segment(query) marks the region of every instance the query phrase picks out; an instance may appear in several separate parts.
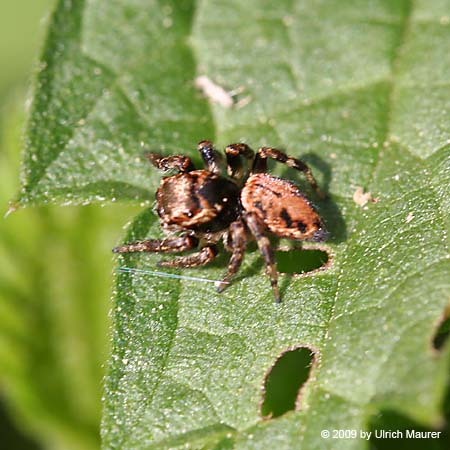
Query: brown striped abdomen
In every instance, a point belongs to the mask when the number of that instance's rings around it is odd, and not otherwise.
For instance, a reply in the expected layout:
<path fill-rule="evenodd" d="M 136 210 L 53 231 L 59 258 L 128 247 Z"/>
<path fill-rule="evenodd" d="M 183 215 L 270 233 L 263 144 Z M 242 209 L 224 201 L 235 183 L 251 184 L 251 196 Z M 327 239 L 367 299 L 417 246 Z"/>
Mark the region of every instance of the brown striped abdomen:
<path fill-rule="evenodd" d="M 319 216 L 311 203 L 299 189 L 296 185 L 289 181 L 275 177 L 265 173 L 259 173 L 250 176 L 241 192 L 241 201 L 245 211 L 254 213 L 263 221 L 268 230 L 279 237 L 301 240 L 323 240 L 326 235 Z"/>

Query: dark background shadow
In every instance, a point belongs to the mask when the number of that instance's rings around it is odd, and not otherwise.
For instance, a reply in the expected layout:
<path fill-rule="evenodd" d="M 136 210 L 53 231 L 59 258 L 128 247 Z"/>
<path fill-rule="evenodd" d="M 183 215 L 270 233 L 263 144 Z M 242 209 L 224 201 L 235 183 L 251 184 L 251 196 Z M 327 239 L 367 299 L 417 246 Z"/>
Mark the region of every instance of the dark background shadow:
<path fill-rule="evenodd" d="M 391 410 L 385 410 L 374 416 L 369 424 L 369 429 L 372 433 L 369 446 L 369 450 L 446 450 L 450 449 L 450 438 L 448 426 L 449 420 L 449 396 L 447 393 L 446 408 L 446 423 L 441 429 L 434 429 L 422 426 L 408 417 Z M 434 431 L 440 431 L 442 432 L 439 438 L 419 439 L 406 438 L 406 430 L 412 430 L 421 432 Z M 375 438 L 375 430 L 395 431 L 399 430 L 403 432 L 403 438 Z"/>

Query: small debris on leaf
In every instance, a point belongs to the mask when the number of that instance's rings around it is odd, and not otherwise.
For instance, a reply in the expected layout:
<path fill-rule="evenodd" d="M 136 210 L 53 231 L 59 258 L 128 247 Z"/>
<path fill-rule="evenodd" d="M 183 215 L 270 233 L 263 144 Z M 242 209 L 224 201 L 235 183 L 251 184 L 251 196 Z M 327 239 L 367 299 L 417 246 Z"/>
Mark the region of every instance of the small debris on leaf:
<path fill-rule="evenodd" d="M 195 86 L 203 92 L 203 93 L 212 103 L 216 103 L 227 109 L 231 108 L 232 106 L 236 106 L 238 108 L 242 108 L 251 102 L 251 97 L 247 96 L 240 99 L 236 98 L 244 92 L 245 88 L 241 86 L 231 91 L 227 91 L 221 86 L 212 81 L 209 77 L 203 75 L 196 78 L 195 81 Z"/>
<path fill-rule="evenodd" d="M 232 95 L 222 87 L 214 82 L 206 76 L 198 76 L 195 81 L 195 86 L 203 92 L 203 93 L 211 102 L 219 104 L 225 108 L 230 108 L 233 106 L 234 102 Z"/>
<path fill-rule="evenodd" d="M 363 188 L 359 186 L 353 195 L 353 201 L 358 205 L 362 207 L 366 205 L 368 202 L 372 200 L 372 194 L 369 192 L 364 193 L 364 189 Z"/>

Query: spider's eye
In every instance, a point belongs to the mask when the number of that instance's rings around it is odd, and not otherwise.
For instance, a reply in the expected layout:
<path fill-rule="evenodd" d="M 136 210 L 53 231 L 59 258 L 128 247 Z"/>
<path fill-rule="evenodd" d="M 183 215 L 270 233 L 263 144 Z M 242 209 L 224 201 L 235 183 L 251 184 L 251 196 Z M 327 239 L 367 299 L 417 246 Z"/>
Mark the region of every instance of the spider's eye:
<path fill-rule="evenodd" d="M 188 218 L 191 218 L 195 215 L 190 211 L 186 211 L 185 213 Z"/>

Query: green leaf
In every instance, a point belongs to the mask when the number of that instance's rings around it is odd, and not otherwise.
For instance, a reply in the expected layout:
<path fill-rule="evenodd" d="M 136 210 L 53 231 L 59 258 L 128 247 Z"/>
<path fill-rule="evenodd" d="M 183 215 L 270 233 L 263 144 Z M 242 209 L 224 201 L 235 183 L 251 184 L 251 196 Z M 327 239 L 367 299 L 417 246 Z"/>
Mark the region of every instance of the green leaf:
<path fill-rule="evenodd" d="M 425 427 L 439 426 L 448 378 L 449 346 L 436 355 L 430 345 L 448 300 L 449 97 L 447 77 L 450 68 L 448 3 L 440 1 L 283 1 L 215 2 L 120 0 L 108 2 L 61 1 L 51 25 L 28 128 L 23 188 L 20 200 L 23 204 L 56 201 L 79 203 L 108 200 L 151 200 L 160 176 L 140 156 L 143 149 L 191 155 L 196 161 L 195 142 L 212 137 L 219 146 L 242 140 L 254 147 L 271 144 L 307 161 L 331 199 L 317 203 L 332 237 L 327 244 L 333 260 L 328 270 L 301 277 L 281 276 L 282 305 L 274 304 L 258 251 L 251 248 L 234 283 L 220 296 L 211 284 L 126 273 L 118 275 L 114 319 L 113 346 L 106 383 L 103 437 L 106 448 L 368 448 L 364 439 L 323 439 L 321 429 L 369 430 L 378 415 L 391 411 Z M 303 390 L 298 411 L 288 413 L 275 420 L 262 420 L 260 411 L 266 374 L 281 354 L 294 346 L 314 349 L 318 363 Z M 241 96 L 247 100 L 229 109 L 206 101 L 194 88 L 194 78 L 201 73 L 228 90 L 243 88 Z M 162 236 L 156 217 L 150 209 L 137 216 L 124 241 Z M 225 256 L 207 268 L 186 270 L 186 275 L 219 280 L 227 266 Z M 119 259 L 119 266 L 152 269 L 159 258 L 154 255 L 127 255 Z M 359 186 L 371 193 L 373 201 L 361 206 L 353 197 Z M 278 166 L 274 170 L 305 186 L 299 175 Z"/>
<path fill-rule="evenodd" d="M 116 205 L 109 210 L 91 206 L 82 209 L 53 207 L 17 211 L 0 222 L 0 263 L 2 270 L 0 277 L 0 384 L 1 398 L 18 427 L 46 449 L 85 450 L 98 449 L 101 411 L 101 383 L 104 375 L 103 364 L 108 352 L 108 310 L 112 264 L 109 252 L 111 244 L 120 233 L 121 224 L 134 209 Z M 21 129 L 23 125 L 23 114 L 17 111 L 24 101 L 21 95 L 20 104 L 15 97 L 3 103 L 9 113 L 0 115 L 0 200 L 5 209 L 8 200 L 17 188 L 17 181 L 13 176 L 18 170 Z M 16 443 L 8 441 L 8 434 L 2 433 L 2 442 L 5 448 L 16 448 Z"/>
<path fill-rule="evenodd" d="M 23 186 L 19 200 L 21 204 L 60 201 L 71 204 L 132 199 L 146 201 L 152 197 L 152 182 L 158 177 L 145 163 L 142 155 L 145 149 L 166 149 L 169 153 L 189 148 L 197 140 L 200 126 L 204 135 L 212 135 L 213 129 L 206 103 L 195 97 L 193 82 L 195 65 L 184 37 L 190 26 L 191 2 L 178 2 L 176 7 L 155 8 L 146 1 L 130 2 L 114 1 L 106 3 L 78 1 L 61 2 L 54 15 L 44 51 L 26 137 L 26 152 L 23 167 Z M 176 24 L 169 29 L 164 28 L 164 20 L 169 18 Z"/>

